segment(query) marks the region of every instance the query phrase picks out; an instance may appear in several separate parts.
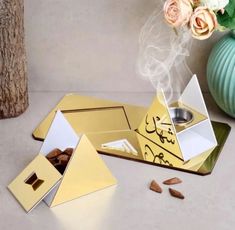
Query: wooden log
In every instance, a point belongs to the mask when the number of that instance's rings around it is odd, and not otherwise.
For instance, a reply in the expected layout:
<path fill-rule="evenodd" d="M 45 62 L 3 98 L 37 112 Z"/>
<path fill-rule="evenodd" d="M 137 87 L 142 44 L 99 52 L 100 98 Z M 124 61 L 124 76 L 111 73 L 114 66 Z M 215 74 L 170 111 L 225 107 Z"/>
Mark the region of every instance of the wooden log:
<path fill-rule="evenodd" d="M 0 0 L 0 119 L 5 118 L 15 117 L 21 114 L 25 111 L 28 106 L 28 89 L 26 69 L 26 54 L 25 50 L 24 27 L 24 0 Z"/>

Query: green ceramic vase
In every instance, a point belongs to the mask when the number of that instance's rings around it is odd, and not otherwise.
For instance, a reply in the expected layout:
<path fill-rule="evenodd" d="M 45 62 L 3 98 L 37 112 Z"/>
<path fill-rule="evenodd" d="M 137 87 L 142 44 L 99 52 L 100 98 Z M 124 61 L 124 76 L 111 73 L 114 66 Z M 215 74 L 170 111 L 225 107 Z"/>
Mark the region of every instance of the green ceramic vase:
<path fill-rule="evenodd" d="M 235 29 L 228 34 L 223 37 L 214 47 L 209 57 L 207 68 L 207 78 L 209 89 L 214 99 L 220 108 L 224 111 L 229 115 L 235 118 Z"/>

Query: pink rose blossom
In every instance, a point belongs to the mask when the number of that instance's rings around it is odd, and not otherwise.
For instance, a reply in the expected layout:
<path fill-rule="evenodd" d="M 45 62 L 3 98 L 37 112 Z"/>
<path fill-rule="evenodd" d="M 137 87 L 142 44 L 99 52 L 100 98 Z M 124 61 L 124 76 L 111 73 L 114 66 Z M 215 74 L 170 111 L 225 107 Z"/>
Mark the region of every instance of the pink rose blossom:
<path fill-rule="evenodd" d="M 172 27 L 177 27 L 186 25 L 188 23 L 193 12 L 192 4 L 193 4 L 192 0 L 167 0 L 164 5 L 164 16 L 169 25 L 174 26 Z"/>
<path fill-rule="evenodd" d="M 190 25 L 192 33 L 192 36 L 197 39 L 202 40 L 209 38 L 211 36 L 218 24 L 216 16 L 214 12 L 205 7 L 201 7 L 201 6 L 195 9 L 193 14 L 191 17 L 190 21 Z"/>

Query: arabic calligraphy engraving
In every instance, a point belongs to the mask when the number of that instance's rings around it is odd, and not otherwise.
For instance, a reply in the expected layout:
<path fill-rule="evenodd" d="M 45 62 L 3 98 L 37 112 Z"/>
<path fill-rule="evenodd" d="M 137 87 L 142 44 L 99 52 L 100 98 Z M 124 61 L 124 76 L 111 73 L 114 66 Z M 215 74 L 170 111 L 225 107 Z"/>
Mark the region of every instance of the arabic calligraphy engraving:
<path fill-rule="evenodd" d="M 168 160 L 165 160 L 164 157 L 165 157 L 163 152 L 158 153 L 158 154 L 153 152 L 153 151 L 149 145 L 147 143 L 145 146 L 145 151 L 144 156 L 145 154 L 145 161 L 147 158 L 148 154 L 152 154 L 153 158 L 153 163 L 159 163 L 155 161 L 157 161 L 158 160 L 159 162 L 161 164 L 168 165 L 172 167 L 173 167 L 173 163 L 172 165 Z"/>
<path fill-rule="evenodd" d="M 174 135 L 171 128 L 170 129 L 169 127 L 167 132 L 163 129 L 158 127 L 158 123 L 159 124 L 166 126 L 171 126 L 171 124 L 165 123 L 161 123 L 161 118 L 159 116 L 153 117 L 152 116 L 152 120 L 150 119 L 148 119 L 148 113 L 145 118 L 145 130 L 148 134 L 152 134 L 155 133 L 158 137 L 162 144 L 163 143 L 164 145 L 165 141 L 170 144 L 174 145 L 175 144 L 175 140 L 170 138 L 163 134 L 166 133 L 172 136 Z"/>

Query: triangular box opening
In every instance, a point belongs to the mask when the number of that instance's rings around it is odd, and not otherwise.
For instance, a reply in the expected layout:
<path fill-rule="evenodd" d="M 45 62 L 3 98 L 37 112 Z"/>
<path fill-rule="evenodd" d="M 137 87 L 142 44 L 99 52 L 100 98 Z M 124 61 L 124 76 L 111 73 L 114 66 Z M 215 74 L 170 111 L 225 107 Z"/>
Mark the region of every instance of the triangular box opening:
<path fill-rule="evenodd" d="M 62 151 L 68 148 L 73 148 L 74 150 L 68 163 L 66 167 L 61 180 L 51 191 L 44 199 L 47 205 L 51 207 L 73 199 L 77 198 L 81 196 L 104 188 L 112 185 L 116 184 L 116 180 L 111 173 L 95 149 L 85 135 L 78 136 L 67 120 L 61 112 L 58 110 L 49 130 L 40 152 L 41 154 L 45 156 L 54 149 L 58 148 Z M 87 165 L 84 169 L 83 165 Z M 94 178 L 94 182 L 92 179 L 89 178 Z"/>
<path fill-rule="evenodd" d="M 62 151 L 66 149 L 67 148 L 71 148 L 75 149 L 77 145 L 79 142 L 80 138 L 75 132 L 63 115 L 60 111 L 57 111 L 57 112 L 51 125 L 48 132 L 45 140 L 40 150 L 40 154 L 44 155 L 45 156 L 53 150 L 57 148 L 61 150 Z M 60 183 L 58 183 L 44 199 L 45 202 L 49 205 L 50 205 L 60 185 Z M 66 171 L 62 174 L 64 175 Z M 68 163 L 67 167 L 70 164 Z"/>

